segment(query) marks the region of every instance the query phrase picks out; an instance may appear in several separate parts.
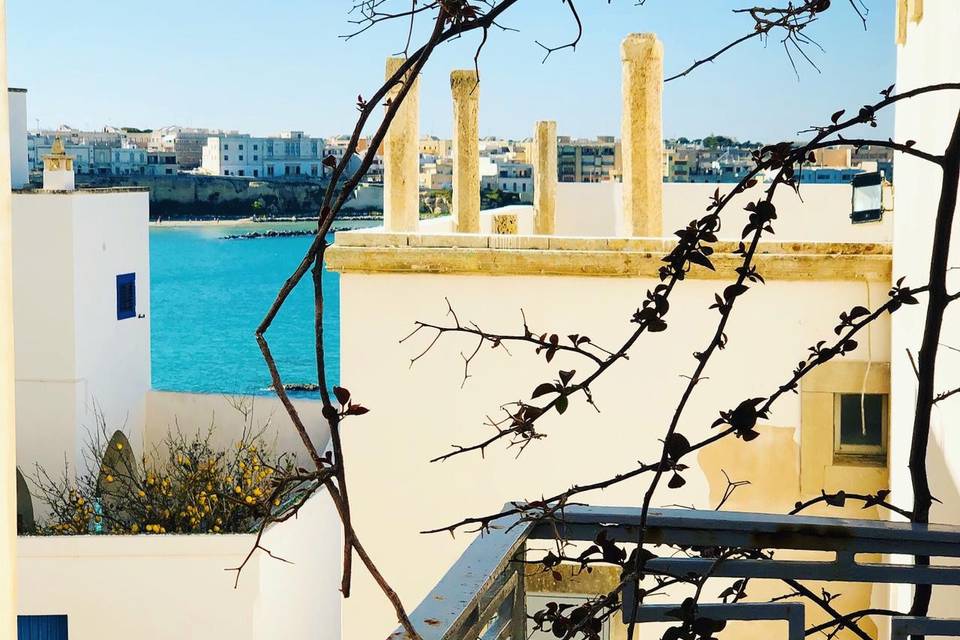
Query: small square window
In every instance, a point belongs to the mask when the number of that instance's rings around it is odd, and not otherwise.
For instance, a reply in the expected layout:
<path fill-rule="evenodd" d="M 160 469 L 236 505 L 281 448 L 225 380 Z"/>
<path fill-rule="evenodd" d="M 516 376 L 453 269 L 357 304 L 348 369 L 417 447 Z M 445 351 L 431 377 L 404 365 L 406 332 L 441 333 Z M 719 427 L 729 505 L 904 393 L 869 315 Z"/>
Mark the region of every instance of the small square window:
<path fill-rule="evenodd" d="M 835 439 L 834 456 L 859 458 L 868 462 L 885 463 L 887 443 L 888 417 L 888 395 L 882 394 L 839 393 L 834 395 L 835 411 L 835 419 L 834 423 Z"/>
<path fill-rule="evenodd" d="M 136 317 L 136 284 L 135 273 L 129 273 L 127 274 L 121 274 L 116 276 L 117 319 L 119 320 Z"/>

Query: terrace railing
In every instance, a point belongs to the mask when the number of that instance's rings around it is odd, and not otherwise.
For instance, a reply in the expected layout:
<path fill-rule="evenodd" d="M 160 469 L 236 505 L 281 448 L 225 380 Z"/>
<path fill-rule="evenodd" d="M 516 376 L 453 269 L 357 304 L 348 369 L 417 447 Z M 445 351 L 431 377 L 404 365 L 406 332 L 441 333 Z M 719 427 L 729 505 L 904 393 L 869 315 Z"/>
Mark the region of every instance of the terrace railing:
<path fill-rule="evenodd" d="M 644 539 L 646 545 L 672 545 L 695 549 L 717 547 L 772 551 L 781 550 L 827 552 L 822 559 L 723 559 L 683 556 L 652 558 L 645 563 L 644 574 L 670 576 L 695 574 L 699 576 L 909 584 L 960 585 L 960 566 L 860 562 L 857 554 L 920 555 L 935 558 L 960 558 L 960 527 L 851 519 L 675 509 L 650 510 Z M 541 539 L 591 543 L 602 529 L 608 540 L 629 544 L 637 541 L 641 509 L 575 506 L 564 509 L 562 518 L 538 521 L 516 517 L 493 524 L 488 532 L 476 538 L 410 617 L 424 640 L 522 640 L 528 637 L 525 587 L 524 552 L 527 541 Z M 802 603 L 773 603 L 739 602 L 732 604 L 701 604 L 701 614 L 715 620 L 787 620 L 791 640 L 804 638 Z M 926 632 L 960 637 L 960 620 L 894 617 L 891 630 L 895 639 Z M 628 582 L 623 592 L 623 622 L 668 622 L 679 605 L 643 604 L 635 608 L 632 587 Z M 401 628 L 391 636 L 398 639 L 407 637 Z"/>

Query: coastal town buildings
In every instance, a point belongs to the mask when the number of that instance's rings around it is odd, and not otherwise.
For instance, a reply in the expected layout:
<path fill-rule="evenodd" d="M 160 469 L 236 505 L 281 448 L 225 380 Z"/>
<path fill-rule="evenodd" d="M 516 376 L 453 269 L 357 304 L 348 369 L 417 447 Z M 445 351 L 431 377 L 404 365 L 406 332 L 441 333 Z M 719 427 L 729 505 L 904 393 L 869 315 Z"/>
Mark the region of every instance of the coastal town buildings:
<path fill-rule="evenodd" d="M 129 146 L 111 149 L 111 175 L 126 176 L 145 175 L 147 171 L 147 153 L 143 148 Z"/>
<path fill-rule="evenodd" d="M 158 151 L 148 150 L 146 153 L 146 175 L 158 176 L 162 175 L 171 176 L 175 175 L 179 172 L 180 166 L 177 160 L 177 153 L 174 151 Z"/>
<path fill-rule="evenodd" d="M 558 179 L 562 182 L 603 182 L 616 180 L 621 171 L 621 144 L 612 136 L 599 136 L 593 140 L 573 139 L 567 136 L 560 136 L 558 140 Z"/>
<path fill-rule="evenodd" d="M 255 137 L 245 134 L 209 136 L 203 150 L 201 172 L 210 175 L 245 177 L 281 178 L 304 177 L 318 178 L 324 176 L 325 140 L 307 136 L 301 131 L 286 131 L 275 137 Z"/>
<path fill-rule="evenodd" d="M 528 203 L 533 203 L 533 164 L 503 161 L 493 161 L 492 165 L 493 171 L 487 175 L 482 173 L 480 189 L 490 191 L 501 191 L 506 193 L 515 194 L 519 202 Z"/>
<path fill-rule="evenodd" d="M 428 136 L 419 140 L 419 151 L 421 155 L 430 156 L 437 158 L 450 158 L 452 153 L 451 139 L 442 139 L 435 136 Z"/>
<path fill-rule="evenodd" d="M 727 138 L 715 136 L 710 140 L 666 140 L 663 158 L 663 174 L 665 182 L 691 182 L 736 183 L 752 168 L 752 153 L 761 146 L 750 143 L 738 144 Z M 893 152 L 889 148 L 870 146 L 856 148 L 849 145 L 840 146 L 819 150 L 815 154 L 815 160 L 803 167 L 803 180 L 809 182 L 823 184 L 849 183 L 853 176 L 860 173 L 880 171 L 888 182 L 893 177 Z"/>
<path fill-rule="evenodd" d="M 438 158 L 434 156 L 421 155 L 419 178 L 420 186 L 424 189 L 431 191 L 452 189 L 452 181 L 453 169 L 452 160 L 448 158 Z"/>
<path fill-rule="evenodd" d="M 44 157 L 50 154 L 56 141 L 60 140 L 69 155 L 74 158 L 74 165 L 77 174 L 87 176 L 134 176 L 147 174 L 147 153 L 145 149 L 133 146 L 116 146 L 112 143 L 100 141 L 88 141 L 81 137 L 71 136 L 61 137 L 58 133 L 26 136 L 28 166 L 31 172 L 42 170 Z"/>
<path fill-rule="evenodd" d="M 198 169 L 202 163 L 202 150 L 209 137 L 220 132 L 202 129 L 171 126 L 157 129 L 151 132 L 146 148 L 152 151 L 174 152 L 177 166 L 185 170 Z"/>

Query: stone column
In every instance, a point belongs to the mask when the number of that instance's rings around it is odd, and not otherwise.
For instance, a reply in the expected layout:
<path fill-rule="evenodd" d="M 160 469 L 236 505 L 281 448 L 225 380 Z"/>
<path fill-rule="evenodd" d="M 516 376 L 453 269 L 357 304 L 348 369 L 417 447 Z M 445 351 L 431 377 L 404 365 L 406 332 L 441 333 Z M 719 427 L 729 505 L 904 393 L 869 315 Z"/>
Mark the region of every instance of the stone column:
<path fill-rule="evenodd" d="M 480 191 L 479 156 L 479 80 L 475 70 L 453 70 L 451 74 L 451 88 L 453 99 L 453 149 L 452 214 L 454 222 L 454 231 L 462 233 L 479 233 Z"/>
<path fill-rule="evenodd" d="M 535 126 L 533 150 L 534 180 L 534 233 L 540 235 L 553 235 L 555 231 L 556 194 L 558 177 L 557 134 L 556 121 L 538 121 Z"/>
<path fill-rule="evenodd" d="M 9 116 L 7 74 L 5 0 L 0 0 L 0 640 L 13 640 L 17 637 L 16 558 L 16 472 L 15 389 L 13 318 L 12 233 L 12 209 Z"/>
<path fill-rule="evenodd" d="M 419 105 L 418 90 L 419 78 L 415 80 L 391 123 L 384 140 L 384 227 L 386 232 L 416 232 L 419 225 Z M 386 78 L 391 77 L 402 65 L 405 59 L 392 57 L 386 60 Z M 398 84 L 389 93 L 390 98 L 396 97 L 401 88 Z"/>
<path fill-rule="evenodd" d="M 629 34 L 623 41 L 621 47 L 622 73 L 622 136 L 623 216 L 618 225 L 618 235 L 640 237 L 660 237 L 662 233 L 662 117 L 663 49 L 661 43 L 654 34 Z"/>

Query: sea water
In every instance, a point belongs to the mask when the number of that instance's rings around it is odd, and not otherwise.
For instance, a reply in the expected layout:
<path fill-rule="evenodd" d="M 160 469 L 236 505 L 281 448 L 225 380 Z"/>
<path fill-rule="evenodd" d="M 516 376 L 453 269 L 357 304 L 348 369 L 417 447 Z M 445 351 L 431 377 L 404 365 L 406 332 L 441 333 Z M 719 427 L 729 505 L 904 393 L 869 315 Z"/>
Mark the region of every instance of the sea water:
<path fill-rule="evenodd" d="M 313 241 L 310 236 L 226 240 L 223 236 L 254 231 L 308 229 L 308 224 L 287 223 L 219 224 L 188 226 L 153 226 L 150 231 L 152 384 L 158 390 L 243 394 L 270 393 L 270 376 L 253 334 L 286 279 L 292 274 Z M 309 271 L 286 301 L 266 335 L 284 383 L 313 384 L 317 382 L 314 342 L 314 303 L 312 278 Z M 339 274 L 325 271 L 322 277 L 325 303 L 324 323 L 327 381 L 332 385 L 339 381 Z"/>

